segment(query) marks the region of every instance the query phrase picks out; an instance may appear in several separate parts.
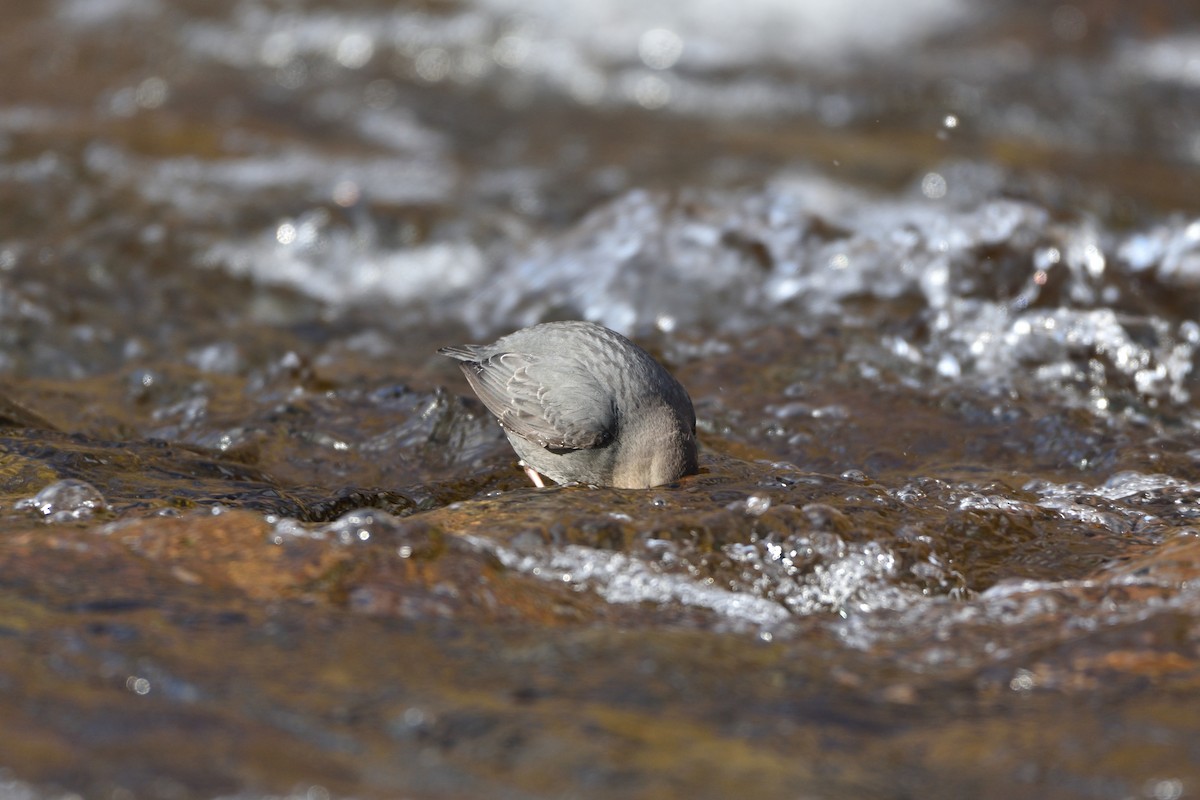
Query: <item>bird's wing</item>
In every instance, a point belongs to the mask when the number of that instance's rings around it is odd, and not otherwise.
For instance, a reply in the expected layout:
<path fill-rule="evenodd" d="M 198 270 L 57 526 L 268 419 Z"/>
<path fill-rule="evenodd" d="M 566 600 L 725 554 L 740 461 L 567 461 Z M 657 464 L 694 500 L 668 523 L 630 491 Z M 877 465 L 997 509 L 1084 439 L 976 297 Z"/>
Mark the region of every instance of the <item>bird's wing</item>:
<path fill-rule="evenodd" d="M 479 361 L 466 361 L 461 365 L 470 385 L 484 404 L 507 430 L 545 447 L 560 449 L 585 449 L 603 446 L 611 440 L 616 428 L 616 411 L 607 391 L 593 376 L 577 364 L 559 359 L 507 351 Z"/>

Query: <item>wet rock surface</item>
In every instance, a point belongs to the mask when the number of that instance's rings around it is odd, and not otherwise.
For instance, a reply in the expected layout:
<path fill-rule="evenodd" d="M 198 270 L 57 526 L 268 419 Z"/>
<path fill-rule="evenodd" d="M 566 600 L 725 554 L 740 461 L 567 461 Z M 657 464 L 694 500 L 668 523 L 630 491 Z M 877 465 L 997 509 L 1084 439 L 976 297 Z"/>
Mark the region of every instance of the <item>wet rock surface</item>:
<path fill-rule="evenodd" d="M 1173 2 L 1117 7 L 927 2 L 903 10 L 868 1 L 850 15 L 821 4 L 739 3 L 737 25 L 719 5 L 607 2 L 572 9 L 492 0 L 431 4 L 63 2 L 12 2 L 0 60 L 22 78 L 0 92 L 0 798 L 921 797 L 1187 798 L 1200 790 L 1200 416 L 1200 278 L 1194 11 Z M 701 444 L 701 473 L 649 491 L 528 486 L 501 431 L 436 348 L 556 318 L 588 318 L 627 333 L 668 366 L 692 394 Z"/>

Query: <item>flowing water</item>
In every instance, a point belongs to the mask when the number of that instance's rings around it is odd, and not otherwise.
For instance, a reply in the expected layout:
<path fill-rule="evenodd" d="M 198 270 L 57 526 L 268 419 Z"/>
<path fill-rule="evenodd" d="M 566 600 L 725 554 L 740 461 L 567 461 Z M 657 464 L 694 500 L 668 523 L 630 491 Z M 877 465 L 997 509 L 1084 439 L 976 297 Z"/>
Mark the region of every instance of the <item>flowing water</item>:
<path fill-rule="evenodd" d="M 220 0 L 7 0 L 0 47 L 0 521 L 0 798 L 908 798 L 1182 798 L 1200 796 L 1200 10 L 1191 3 L 854 2 L 603 0 L 599 2 Z M 503 435 L 438 348 L 561 317 L 597 320 L 638 339 L 691 390 L 701 441 L 701 473 L 650 491 L 528 486 Z"/>

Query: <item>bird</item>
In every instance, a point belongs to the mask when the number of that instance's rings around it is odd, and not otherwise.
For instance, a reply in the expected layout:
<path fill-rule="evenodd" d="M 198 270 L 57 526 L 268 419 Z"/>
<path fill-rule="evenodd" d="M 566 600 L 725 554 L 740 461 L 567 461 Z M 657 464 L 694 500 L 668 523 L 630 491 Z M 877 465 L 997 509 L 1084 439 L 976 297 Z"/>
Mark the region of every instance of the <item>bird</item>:
<path fill-rule="evenodd" d="M 555 321 L 526 327 L 486 345 L 467 344 L 440 348 L 438 353 L 456 360 L 475 394 L 497 419 L 531 481 L 539 488 L 545 487 L 543 476 L 559 484 L 576 483 L 630 489 L 642 489 L 667 484 L 698 471 L 694 408 L 686 389 L 651 355 L 625 337 L 601 325 L 584 321 Z"/>

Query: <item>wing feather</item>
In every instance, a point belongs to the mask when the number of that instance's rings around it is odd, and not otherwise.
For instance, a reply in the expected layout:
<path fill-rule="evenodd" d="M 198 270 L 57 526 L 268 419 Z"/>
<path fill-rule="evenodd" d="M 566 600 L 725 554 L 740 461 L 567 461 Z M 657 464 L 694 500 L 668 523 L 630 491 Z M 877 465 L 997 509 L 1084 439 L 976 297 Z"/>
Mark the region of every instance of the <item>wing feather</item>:
<path fill-rule="evenodd" d="M 607 392 L 581 364 L 563 359 L 506 351 L 477 361 L 464 361 L 461 366 L 473 390 L 505 429 L 547 448 L 579 450 L 603 446 L 613 438 L 616 422 L 616 412 Z"/>

